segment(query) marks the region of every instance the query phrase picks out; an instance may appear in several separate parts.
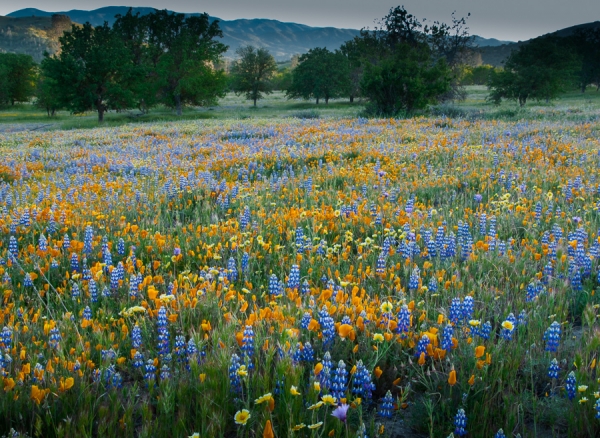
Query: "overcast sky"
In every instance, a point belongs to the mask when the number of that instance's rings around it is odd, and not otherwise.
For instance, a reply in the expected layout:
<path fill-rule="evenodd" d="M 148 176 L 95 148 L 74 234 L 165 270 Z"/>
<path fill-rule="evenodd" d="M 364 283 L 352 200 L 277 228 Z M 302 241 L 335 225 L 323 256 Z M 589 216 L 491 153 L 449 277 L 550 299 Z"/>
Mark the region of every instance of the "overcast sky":
<path fill-rule="evenodd" d="M 149 6 L 161 9 L 165 8 L 180 12 L 203 12 L 228 20 L 240 18 L 268 18 L 317 26 L 328 26 L 350 28 L 372 27 L 374 19 L 381 18 L 394 6 L 404 4 L 407 10 L 421 19 L 445 21 L 449 22 L 452 11 L 456 10 L 458 16 L 466 16 L 470 11 L 471 17 L 468 22 L 470 33 L 485 37 L 516 41 L 527 39 L 573 25 L 600 20 L 600 0 L 397 0 L 182 0 L 125 0 L 121 3 L 117 0 L 108 1 L 98 0 L 26 0 L 22 1 L 0 0 L 0 16 L 19 9 L 30 7 L 52 12 L 79 9 L 90 10 L 105 6 Z"/>

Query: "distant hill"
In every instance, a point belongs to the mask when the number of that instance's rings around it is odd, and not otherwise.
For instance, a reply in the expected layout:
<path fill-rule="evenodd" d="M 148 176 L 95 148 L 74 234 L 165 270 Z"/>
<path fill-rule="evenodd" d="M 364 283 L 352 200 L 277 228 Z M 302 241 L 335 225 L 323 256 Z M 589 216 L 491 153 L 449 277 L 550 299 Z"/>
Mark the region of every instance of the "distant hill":
<path fill-rule="evenodd" d="M 218 20 L 224 36 L 221 42 L 229 46 L 229 51 L 224 55 L 229 58 L 234 58 L 236 49 L 241 46 L 249 44 L 267 48 L 278 61 L 289 60 L 294 54 L 302 54 L 315 47 L 326 47 L 332 50 L 339 48 L 344 43 L 360 33 L 357 29 L 342 29 L 331 27 L 315 27 L 294 23 L 289 23 L 268 19 Z M 95 26 L 102 25 L 105 21 L 111 24 L 115 21 L 115 16 L 119 14 L 125 15 L 130 7 L 118 6 L 100 8 L 92 11 L 74 10 L 54 13 L 32 8 L 23 9 L 10 13 L 8 17 L 21 19 L 37 17 L 50 17 L 54 14 L 67 15 L 73 22 L 80 23 L 88 22 Z M 508 42 L 475 36 L 475 44 L 481 47 L 486 46 L 498 46 Z M 143 15 L 153 12 L 155 8 L 133 8 L 133 12 Z M 8 50 L 0 41 L 0 49 Z"/>
<path fill-rule="evenodd" d="M 519 47 L 526 44 L 534 39 L 495 46 L 480 47 L 479 51 L 481 55 L 480 59 L 481 63 L 496 66 L 502 66 L 513 50 L 518 50 Z M 600 21 L 593 22 L 577 25 L 558 30 L 557 31 L 534 38 L 535 39 L 551 35 L 562 37 L 567 37 L 573 35 L 577 30 L 600 28 Z"/>
<path fill-rule="evenodd" d="M 29 17 L 13 18 L 0 16 L 0 52 L 24 53 L 30 55 L 39 63 L 43 57 L 44 50 L 54 54 L 59 48 L 58 37 L 62 35 L 64 31 L 72 29 L 72 20 L 67 16 L 63 15 L 49 14 L 51 15 Z"/>

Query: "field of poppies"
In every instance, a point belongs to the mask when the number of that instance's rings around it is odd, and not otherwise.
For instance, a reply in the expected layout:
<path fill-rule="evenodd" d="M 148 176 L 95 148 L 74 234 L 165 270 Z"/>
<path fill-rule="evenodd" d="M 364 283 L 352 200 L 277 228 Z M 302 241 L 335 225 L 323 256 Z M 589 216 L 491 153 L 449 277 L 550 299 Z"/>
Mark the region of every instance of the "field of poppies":
<path fill-rule="evenodd" d="M 0 169 L 0 435 L 15 437 L 180 437 L 376 437 L 413 436 L 521 437 L 550 436 L 590 437 L 600 435 L 600 378 L 596 366 L 600 348 L 598 285 L 600 281 L 600 127 L 597 122 L 543 120 L 512 122 L 425 117 L 408 120 L 307 119 L 196 121 L 74 131 L 0 133 Z"/>

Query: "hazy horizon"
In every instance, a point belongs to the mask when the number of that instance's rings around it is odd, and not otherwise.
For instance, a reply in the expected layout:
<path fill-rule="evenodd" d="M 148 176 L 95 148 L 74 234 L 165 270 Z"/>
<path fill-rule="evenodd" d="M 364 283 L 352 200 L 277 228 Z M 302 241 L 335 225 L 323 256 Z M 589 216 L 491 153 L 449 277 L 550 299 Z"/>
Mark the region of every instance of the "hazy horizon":
<path fill-rule="evenodd" d="M 263 18 L 292 22 L 318 27 L 331 27 L 357 29 L 365 27 L 373 27 L 375 20 L 385 16 L 391 7 L 403 4 L 407 10 L 421 20 L 449 22 L 453 10 L 459 18 L 471 13 L 468 24 L 471 34 L 487 38 L 516 41 L 528 39 L 574 25 L 600 20 L 600 2 L 596 0 L 573 0 L 569 2 L 557 0 L 506 0 L 502 2 L 487 0 L 476 2 L 469 0 L 456 0 L 452 2 L 434 0 L 424 3 L 417 0 L 398 2 L 386 0 L 373 0 L 367 3 L 361 0 L 305 0 L 301 3 L 289 0 L 256 0 L 252 2 L 237 0 L 222 0 L 218 2 L 200 2 L 185 0 L 171 0 L 168 4 L 155 0 L 128 0 L 122 3 L 114 0 L 110 2 L 86 0 L 31 0 L 16 7 L 14 2 L 0 4 L 0 15 L 6 15 L 19 9 L 34 8 L 50 12 L 68 11 L 73 9 L 92 10 L 108 6 L 125 6 L 165 8 L 179 12 L 204 12 L 225 20 Z"/>

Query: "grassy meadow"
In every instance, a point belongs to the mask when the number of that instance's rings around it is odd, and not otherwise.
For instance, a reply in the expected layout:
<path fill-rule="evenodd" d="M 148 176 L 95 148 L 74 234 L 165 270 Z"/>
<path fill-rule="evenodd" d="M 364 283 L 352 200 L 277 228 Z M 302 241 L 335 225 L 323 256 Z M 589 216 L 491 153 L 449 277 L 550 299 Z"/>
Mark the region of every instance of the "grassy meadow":
<path fill-rule="evenodd" d="M 47 117 L 33 106 L 0 111 L 0 233 L 0 437 L 448 437 L 591 437 L 600 435 L 599 317 L 600 197 L 600 93 L 571 94 L 558 101 L 518 109 L 510 102 L 496 108 L 485 103 L 485 89 L 472 87 L 465 103 L 435 107 L 426 115 L 408 119 L 368 119 L 360 117 L 362 104 L 336 101 L 318 106 L 273 95 L 253 109 L 241 98 L 229 96 L 213 109 L 189 109 L 180 120 L 161 108 L 134 119 L 124 114 L 109 114 L 103 127 L 97 127 L 95 115 Z"/>

